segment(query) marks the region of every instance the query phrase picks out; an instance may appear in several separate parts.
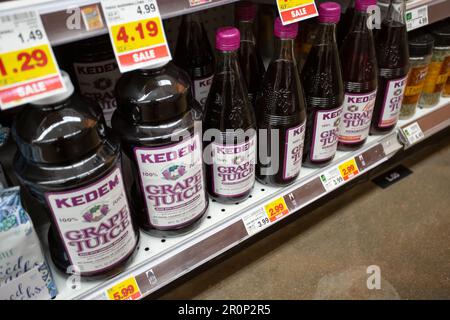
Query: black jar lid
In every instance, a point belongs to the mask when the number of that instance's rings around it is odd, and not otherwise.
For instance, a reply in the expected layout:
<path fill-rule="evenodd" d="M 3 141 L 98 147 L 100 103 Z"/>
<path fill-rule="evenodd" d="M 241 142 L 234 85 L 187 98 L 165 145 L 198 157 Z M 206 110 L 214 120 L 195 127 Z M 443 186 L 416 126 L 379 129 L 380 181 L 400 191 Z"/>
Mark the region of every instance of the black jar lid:
<path fill-rule="evenodd" d="M 433 36 L 421 31 L 416 32 L 412 32 L 408 35 L 409 53 L 411 57 L 422 57 L 430 54 L 431 56 L 435 41 Z"/>
<path fill-rule="evenodd" d="M 435 46 L 438 47 L 445 47 L 450 46 L 450 25 L 446 24 L 442 24 L 437 27 L 433 28 L 431 32 L 435 40 Z"/>

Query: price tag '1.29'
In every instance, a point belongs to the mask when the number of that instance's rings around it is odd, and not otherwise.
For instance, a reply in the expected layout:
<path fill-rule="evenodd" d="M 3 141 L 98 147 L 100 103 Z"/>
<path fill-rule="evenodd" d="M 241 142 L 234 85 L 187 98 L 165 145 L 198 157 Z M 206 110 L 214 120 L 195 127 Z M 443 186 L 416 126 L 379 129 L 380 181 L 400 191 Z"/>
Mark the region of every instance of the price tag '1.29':
<path fill-rule="evenodd" d="M 156 0 L 102 0 L 102 4 L 115 54 L 121 72 L 126 72 L 132 70 L 166 62 L 171 60 L 171 56 L 164 31 Z"/>
<path fill-rule="evenodd" d="M 36 11 L 24 11 L 5 14 L 0 14 L 0 106 L 2 110 L 47 97 L 64 91 L 65 89 L 53 52 L 51 48 L 40 17 Z"/>

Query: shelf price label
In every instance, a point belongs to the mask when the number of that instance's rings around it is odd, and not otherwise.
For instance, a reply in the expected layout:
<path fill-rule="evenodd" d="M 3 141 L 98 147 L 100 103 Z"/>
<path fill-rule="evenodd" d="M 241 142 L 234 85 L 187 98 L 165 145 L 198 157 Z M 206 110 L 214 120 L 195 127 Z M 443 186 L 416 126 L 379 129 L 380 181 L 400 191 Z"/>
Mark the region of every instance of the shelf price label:
<path fill-rule="evenodd" d="M 279 11 L 279 15 L 283 24 L 286 25 L 317 16 L 318 12 L 314 0 L 277 0 L 277 6 Z"/>
<path fill-rule="evenodd" d="M 248 234 L 252 235 L 269 226 L 271 223 L 265 211 L 261 208 L 256 211 L 249 214 L 243 217 L 243 222 Z"/>
<path fill-rule="evenodd" d="M 354 158 L 351 159 L 343 163 L 338 166 L 341 176 L 342 177 L 344 181 L 346 181 L 359 174 L 359 169 Z"/>
<path fill-rule="evenodd" d="M 136 281 L 135 277 L 132 276 L 108 289 L 107 290 L 107 295 L 110 300 L 138 300 L 142 296 L 139 288 Z"/>
<path fill-rule="evenodd" d="M 6 14 L 0 14 L 0 108 L 3 110 L 50 96 L 65 91 L 64 84 L 40 17 L 36 11 L 23 11 Z"/>
<path fill-rule="evenodd" d="M 106 19 L 110 37 L 118 64 L 121 72 L 125 72 L 166 62 L 171 60 L 171 55 L 168 46 L 161 18 L 156 0 L 102 0 L 101 2 Z"/>
<path fill-rule="evenodd" d="M 332 169 L 327 171 L 322 174 L 321 173 L 320 179 L 326 191 L 328 192 L 339 187 L 340 185 L 344 183 L 344 180 L 340 172 L 339 168 L 335 167 Z"/>
<path fill-rule="evenodd" d="M 423 6 L 406 11 L 405 17 L 407 29 L 409 31 L 419 28 L 428 24 L 428 6 L 426 5 L 424 6 Z"/>
<path fill-rule="evenodd" d="M 264 206 L 264 209 L 271 223 L 272 222 L 273 222 L 288 214 L 289 214 L 289 210 L 283 197 L 281 197 L 277 199 Z"/>
<path fill-rule="evenodd" d="M 406 139 L 409 146 L 414 144 L 421 140 L 425 137 L 420 125 L 416 122 L 413 123 L 401 129 L 403 134 Z"/>

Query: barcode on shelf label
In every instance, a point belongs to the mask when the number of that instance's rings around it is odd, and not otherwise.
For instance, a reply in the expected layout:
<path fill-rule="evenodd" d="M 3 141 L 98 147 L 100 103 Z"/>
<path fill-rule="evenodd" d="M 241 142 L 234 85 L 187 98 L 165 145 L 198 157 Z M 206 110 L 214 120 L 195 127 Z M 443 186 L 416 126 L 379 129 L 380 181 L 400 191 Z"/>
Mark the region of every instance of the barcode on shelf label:
<path fill-rule="evenodd" d="M 412 145 L 423 139 L 425 137 L 423 132 L 420 127 L 420 125 L 416 122 L 413 123 L 403 128 L 402 131 L 404 135 L 407 140 L 408 145 Z"/>
<path fill-rule="evenodd" d="M 424 6 L 412 9 L 407 11 L 405 16 L 406 20 L 407 30 L 410 31 L 426 25 L 428 24 L 428 6 Z"/>
<path fill-rule="evenodd" d="M 189 3 L 191 7 L 200 5 L 212 2 L 212 0 L 189 0 Z"/>
<path fill-rule="evenodd" d="M 340 171 L 338 167 L 335 167 L 331 169 L 326 171 L 322 174 L 320 175 L 320 179 L 326 191 L 329 192 L 337 188 L 345 182 L 344 178 L 342 176 Z"/>
<path fill-rule="evenodd" d="M 270 225 L 271 223 L 265 211 L 261 208 L 256 211 L 252 212 L 249 214 L 243 217 L 242 220 L 247 231 L 247 232 L 250 236 L 260 231 Z"/>

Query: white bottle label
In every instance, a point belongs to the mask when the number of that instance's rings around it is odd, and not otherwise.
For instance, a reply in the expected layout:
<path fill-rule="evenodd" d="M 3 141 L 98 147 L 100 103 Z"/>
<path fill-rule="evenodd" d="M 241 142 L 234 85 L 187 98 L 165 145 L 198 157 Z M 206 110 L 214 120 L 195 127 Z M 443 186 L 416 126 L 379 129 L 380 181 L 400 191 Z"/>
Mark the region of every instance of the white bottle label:
<path fill-rule="evenodd" d="M 296 127 L 291 128 L 286 131 L 285 152 L 284 157 L 283 178 L 288 179 L 293 177 L 297 175 L 300 171 L 302 163 L 303 147 L 304 143 L 305 127 L 305 123 L 304 123 Z"/>
<path fill-rule="evenodd" d="M 340 124 L 343 107 L 342 106 L 334 109 L 324 110 L 320 110 L 316 112 L 313 129 L 312 138 L 312 143 L 310 151 L 310 158 L 314 161 L 323 161 L 332 158 L 336 153 L 338 138 L 338 132 Z"/>
<path fill-rule="evenodd" d="M 98 103 L 103 111 L 107 124 L 110 125 L 111 118 L 113 113 L 116 108 L 116 101 L 114 97 L 114 88 L 117 80 L 120 78 L 121 74 L 116 63 L 115 59 L 114 59 L 91 63 L 74 63 L 74 67 L 81 94 L 86 97 Z"/>
<path fill-rule="evenodd" d="M 207 97 L 209 93 L 213 78 L 213 76 L 211 76 L 206 78 L 195 80 L 194 81 L 194 89 L 195 99 L 203 106 L 205 105 Z"/>
<path fill-rule="evenodd" d="M 203 213 L 207 204 L 206 199 L 203 173 L 202 156 L 202 146 L 199 134 L 195 135 L 180 142 L 160 147 L 136 147 L 134 151 L 138 165 L 142 191 L 145 197 L 149 223 L 156 227 L 165 228 L 176 227 L 190 222 Z"/>
<path fill-rule="evenodd" d="M 345 93 L 342 115 L 339 130 L 339 141 L 347 144 L 358 143 L 366 139 L 369 133 L 370 126 L 376 97 L 377 89 L 369 93 L 359 94 Z"/>
<path fill-rule="evenodd" d="M 232 145 L 227 145 L 212 143 L 213 169 L 213 191 L 218 195 L 236 197 L 248 192 L 253 186 L 255 181 L 256 147 L 256 135 L 244 143 Z"/>
<path fill-rule="evenodd" d="M 136 239 L 132 224 L 122 176 L 120 169 L 116 168 L 108 175 L 102 179 L 88 186 L 63 192 L 47 193 L 46 199 L 53 215 L 55 224 L 62 239 L 72 265 L 77 266 L 81 272 L 98 272 L 108 268 L 128 256 L 136 245 Z"/>
<path fill-rule="evenodd" d="M 379 127 L 388 127 L 396 124 L 397 123 L 403 99 L 407 81 L 407 77 L 406 76 L 402 78 L 388 81 L 387 84 L 381 114 L 381 116 L 378 123 Z"/>

